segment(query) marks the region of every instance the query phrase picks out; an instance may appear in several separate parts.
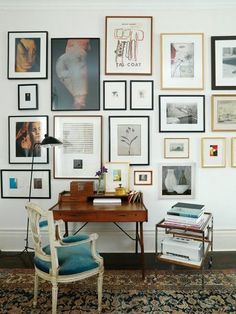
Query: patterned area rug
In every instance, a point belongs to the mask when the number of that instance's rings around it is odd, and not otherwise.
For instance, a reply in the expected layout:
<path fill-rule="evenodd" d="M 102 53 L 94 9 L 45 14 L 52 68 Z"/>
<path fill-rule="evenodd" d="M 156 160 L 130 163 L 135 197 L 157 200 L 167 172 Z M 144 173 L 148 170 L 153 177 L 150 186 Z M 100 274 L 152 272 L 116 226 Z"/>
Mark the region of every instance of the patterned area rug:
<path fill-rule="evenodd" d="M 103 296 L 102 313 L 126 314 L 127 313 L 157 313 L 155 314 L 168 313 L 179 314 L 186 313 L 203 314 L 218 313 L 236 313 L 236 270 L 206 270 L 204 274 L 204 288 L 202 285 L 202 276 L 200 271 L 191 270 L 187 271 L 147 271 L 145 280 L 142 281 L 140 271 L 123 271 L 117 270 L 113 271 L 107 270 L 104 275 Z M 51 287 L 47 282 L 40 280 L 40 289 L 37 308 L 32 309 L 34 270 L 20 270 L 0 269 L 0 313 L 14 314 L 19 313 L 30 314 L 39 313 L 51 313 Z M 71 284 L 62 284 L 59 286 L 58 307 L 58 313 L 68 313 L 72 314 L 83 313 L 97 313 L 97 303 L 96 282 L 93 277 L 83 281 Z"/>

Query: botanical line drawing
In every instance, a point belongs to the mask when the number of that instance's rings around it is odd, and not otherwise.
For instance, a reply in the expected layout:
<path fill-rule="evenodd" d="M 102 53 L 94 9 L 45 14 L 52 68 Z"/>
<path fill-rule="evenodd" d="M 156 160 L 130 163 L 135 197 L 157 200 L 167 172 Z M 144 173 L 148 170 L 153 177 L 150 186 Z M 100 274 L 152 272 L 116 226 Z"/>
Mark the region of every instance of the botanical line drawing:
<path fill-rule="evenodd" d="M 125 136 L 123 135 L 121 135 L 120 141 L 126 144 L 127 144 L 128 151 L 128 155 L 131 155 L 131 151 L 132 145 L 138 138 L 138 135 L 136 135 L 136 132 L 134 128 L 129 126 L 128 126 L 125 131 Z"/>

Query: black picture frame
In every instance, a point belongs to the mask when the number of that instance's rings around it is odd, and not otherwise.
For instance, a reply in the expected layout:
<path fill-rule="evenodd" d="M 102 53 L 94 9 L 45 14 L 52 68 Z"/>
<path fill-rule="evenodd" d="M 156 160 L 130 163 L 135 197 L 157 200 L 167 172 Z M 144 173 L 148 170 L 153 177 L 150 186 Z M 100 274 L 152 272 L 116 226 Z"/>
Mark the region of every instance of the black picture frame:
<path fill-rule="evenodd" d="M 211 39 L 211 84 L 213 90 L 235 90 L 236 88 L 236 46 L 236 36 L 212 36 Z"/>
<path fill-rule="evenodd" d="M 150 116 L 109 116 L 109 162 L 129 162 L 130 165 L 150 165 Z"/>
<path fill-rule="evenodd" d="M 100 110 L 100 38 L 51 38 L 51 111 L 91 111 Z M 78 71 L 75 70 L 77 66 Z"/>
<path fill-rule="evenodd" d="M 48 31 L 16 31 L 14 32 L 8 32 L 8 54 L 7 71 L 8 79 L 46 79 L 48 76 Z"/>
<path fill-rule="evenodd" d="M 48 149 L 43 148 L 38 145 L 34 146 L 35 143 L 40 143 L 43 139 L 45 134 L 48 134 L 48 116 L 44 115 L 31 115 L 27 116 L 8 116 L 8 132 L 9 154 L 9 164 L 31 164 L 33 153 L 34 155 L 34 164 L 41 164 L 48 163 Z"/>
<path fill-rule="evenodd" d="M 124 80 L 106 80 L 104 81 L 103 82 L 103 110 L 126 110 L 127 108 L 127 82 Z"/>
<path fill-rule="evenodd" d="M 1 197 L 4 198 L 25 199 L 29 199 L 29 188 L 30 182 L 31 170 L 27 169 L 1 169 Z M 51 171 L 48 169 L 36 169 L 33 171 L 32 182 L 31 195 L 31 199 L 51 199 Z"/>
<path fill-rule="evenodd" d="M 153 80 L 131 80 L 130 83 L 130 110 L 153 110 L 154 104 L 153 86 L 154 84 Z"/>
<path fill-rule="evenodd" d="M 19 84 L 18 87 L 18 110 L 37 110 L 38 108 L 38 84 Z"/>
<path fill-rule="evenodd" d="M 205 95 L 159 95 L 159 133 L 166 132 L 182 133 L 186 132 L 190 133 L 197 132 L 205 132 Z"/>

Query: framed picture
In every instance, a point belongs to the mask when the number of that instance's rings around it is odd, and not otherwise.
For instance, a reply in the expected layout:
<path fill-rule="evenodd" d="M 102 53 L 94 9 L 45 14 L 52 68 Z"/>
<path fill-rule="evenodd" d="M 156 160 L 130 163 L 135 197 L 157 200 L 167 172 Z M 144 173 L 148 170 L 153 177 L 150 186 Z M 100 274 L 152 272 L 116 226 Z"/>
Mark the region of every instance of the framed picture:
<path fill-rule="evenodd" d="M 47 57 L 48 55 L 48 32 L 35 31 L 31 32 L 15 32 L 8 32 L 8 79 L 47 79 L 48 63 Z"/>
<path fill-rule="evenodd" d="M 19 169 L 15 170 L 3 169 L 1 172 L 1 198 L 18 198 L 25 199 L 29 198 L 30 182 L 31 171 L 27 169 Z M 50 183 L 51 181 L 50 174 L 50 170 L 34 170 L 32 178 L 31 197 L 33 199 L 47 199 L 51 198 L 51 187 Z"/>
<path fill-rule="evenodd" d="M 195 192 L 195 163 L 163 163 L 159 165 L 159 176 L 160 180 L 159 189 L 159 198 L 164 199 L 173 199 L 194 198 Z"/>
<path fill-rule="evenodd" d="M 236 36 L 215 36 L 211 38 L 211 71 L 212 89 L 215 90 L 221 89 L 222 90 L 232 90 L 236 89 Z"/>
<path fill-rule="evenodd" d="M 232 137 L 234 138 L 231 138 L 231 167 L 236 167 L 236 137 Z"/>
<path fill-rule="evenodd" d="M 202 167 L 209 168 L 214 168 L 225 167 L 226 165 L 226 138 L 224 137 L 205 137 L 201 139 L 201 159 Z"/>
<path fill-rule="evenodd" d="M 105 176 L 105 189 L 106 193 L 111 193 L 115 192 L 115 188 L 120 187 L 126 188 L 125 189 L 128 194 L 130 187 L 129 189 L 130 183 L 130 166 L 128 162 L 120 162 L 122 163 L 116 162 L 108 162 L 104 164 L 107 169 L 107 172 Z"/>
<path fill-rule="evenodd" d="M 106 38 L 105 47 L 105 74 L 132 75 L 152 75 L 152 16 L 107 16 L 105 23 L 105 34 Z"/>
<path fill-rule="evenodd" d="M 134 185 L 152 185 L 152 171 L 150 170 L 138 170 L 140 171 L 135 170 L 134 173 Z"/>
<path fill-rule="evenodd" d="M 165 138 L 164 141 L 164 158 L 189 158 L 189 138 Z"/>
<path fill-rule="evenodd" d="M 230 94 L 226 95 L 212 95 L 212 131 L 236 131 L 236 95 Z"/>
<path fill-rule="evenodd" d="M 62 147 L 55 147 L 54 152 L 54 178 L 59 178 L 63 179 L 67 178 L 72 179 L 95 179 L 97 170 L 101 168 L 102 160 L 102 116 L 76 116 L 54 116 L 54 131 L 55 137 L 61 140 L 63 144 Z"/>
<path fill-rule="evenodd" d="M 51 38 L 51 110 L 68 110 L 81 110 L 85 111 L 94 110 L 100 110 L 100 38 Z"/>
<path fill-rule="evenodd" d="M 159 132 L 205 132 L 205 96 L 199 95 L 159 95 Z"/>
<path fill-rule="evenodd" d="M 18 109 L 21 110 L 31 110 L 38 109 L 38 84 L 20 84 L 22 85 L 18 85 Z"/>
<path fill-rule="evenodd" d="M 9 164 L 24 164 L 31 163 L 34 154 L 34 163 L 48 163 L 48 150 L 37 145 L 42 142 L 45 134 L 48 134 L 48 116 L 33 116 L 8 116 L 9 132 Z"/>
<path fill-rule="evenodd" d="M 184 89 L 199 90 L 204 88 L 204 75 L 203 71 L 204 57 L 204 38 L 203 33 L 162 33 L 161 35 L 161 89 Z"/>
<path fill-rule="evenodd" d="M 103 81 L 103 109 L 106 110 L 126 110 L 127 108 L 127 86 L 126 81 L 121 80 L 119 81 Z"/>
<path fill-rule="evenodd" d="M 153 110 L 153 81 L 130 81 L 130 109 L 133 110 Z"/>
<path fill-rule="evenodd" d="M 149 116 L 109 116 L 109 161 L 128 162 L 132 165 L 149 165 Z"/>

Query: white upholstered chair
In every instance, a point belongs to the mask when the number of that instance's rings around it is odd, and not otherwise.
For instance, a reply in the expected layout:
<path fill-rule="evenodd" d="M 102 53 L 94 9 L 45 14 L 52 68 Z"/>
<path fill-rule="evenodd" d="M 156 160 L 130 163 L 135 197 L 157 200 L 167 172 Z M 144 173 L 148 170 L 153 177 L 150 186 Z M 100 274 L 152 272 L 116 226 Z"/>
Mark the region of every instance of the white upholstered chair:
<path fill-rule="evenodd" d="M 66 283 L 81 280 L 96 275 L 98 276 L 97 280 L 98 300 L 98 312 L 102 311 L 101 310 L 103 275 L 104 268 L 103 265 L 103 259 L 96 251 L 95 242 L 98 237 L 97 234 L 62 237 L 60 236 L 59 223 L 54 221 L 52 212 L 43 210 L 37 205 L 29 202 L 26 206 L 27 211 L 34 244 L 35 253 L 34 260 L 35 272 L 34 295 L 34 300 L 33 304 L 35 308 L 37 304 L 38 286 L 38 278 L 40 277 L 52 283 L 52 314 L 56 313 L 57 307 L 58 283 Z M 41 237 L 43 229 L 47 229 L 49 244 L 43 247 Z M 43 236 L 45 236 L 45 232 L 43 232 Z"/>

